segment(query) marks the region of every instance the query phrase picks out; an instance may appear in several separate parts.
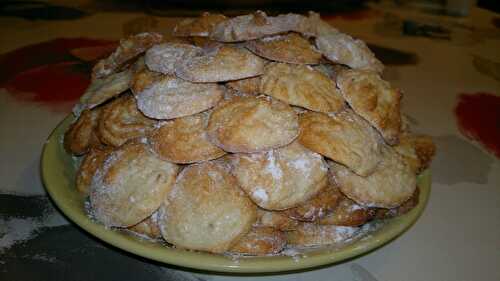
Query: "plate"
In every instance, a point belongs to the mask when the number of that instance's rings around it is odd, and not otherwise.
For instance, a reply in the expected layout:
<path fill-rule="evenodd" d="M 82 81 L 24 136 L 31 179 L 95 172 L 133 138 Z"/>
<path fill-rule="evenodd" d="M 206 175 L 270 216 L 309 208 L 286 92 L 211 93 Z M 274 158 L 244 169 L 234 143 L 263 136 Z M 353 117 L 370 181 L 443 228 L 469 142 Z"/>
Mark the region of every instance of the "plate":
<path fill-rule="evenodd" d="M 43 149 L 41 161 L 41 170 L 43 182 L 50 196 L 63 213 L 71 220 L 82 228 L 103 241 L 129 252 L 154 260 L 174 265 L 204 270 L 222 272 L 247 273 L 282 272 L 310 268 L 328 264 L 332 264 L 363 254 L 383 245 L 400 235 L 414 223 L 422 212 L 428 200 L 431 180 L 429 170 L 420 175 L 418 181 L 420 189 L 419 204 L 408 213 L 402 216 L 388 220 L 383 226 L 369 235 L 339 249 L 326 248 L 309 251 L 301 258 L 286 256 L 250 257 L 242 257 L 235 259 L 228 256 L 170 248 L 118 231 L 108 229 L 89 218 L 84 208 L 85 199 L 76 189 L 74 185 L 74 179 L 77 166 L 74 158 L 64 150 L 62 140 L 65 131 L 74 118 L 70 115 L 59 124 L 50 135 Z"/>

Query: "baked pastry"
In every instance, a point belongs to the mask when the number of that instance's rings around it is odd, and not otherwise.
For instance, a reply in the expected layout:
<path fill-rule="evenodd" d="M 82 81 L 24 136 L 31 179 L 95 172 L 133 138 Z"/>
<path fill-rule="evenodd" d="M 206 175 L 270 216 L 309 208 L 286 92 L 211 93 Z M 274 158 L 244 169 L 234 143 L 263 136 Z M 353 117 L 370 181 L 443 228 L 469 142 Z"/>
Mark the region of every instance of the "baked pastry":
<path fill-rule="evenodd" d="M 221 14 L 211 14 L 205 11 L 200 17 L 196 18 L 191 18 L 183 20 L 176 25 L 173 30 L 172 34 L 175 36 L 195 36 L 204 37 L 208 36 L 213 29 L 215 25 L 227 19 L 227 17 Z"/>
<path fill-rule="evenodd" d="M 340 93 L 336 88 L 335 83 L 327 76 L 315 70 L 309 66 L 301 65 L 294 65 L 282 63 L 272 63 L 266 66 L 260 85 L 260 92 L 278 99 L 284 102 L 309 109 L 315 111 L 327 113 L 340 111 L 344 106 L 345 102 Z"/>
<path fill-rule="evenodd" d="M 228 82 L 224 85 L 230 88 L 239 92 L 248 94 L 257 95 L 261 92 L 260 91 L 261 76 L 257 76 L 255 77 L 247 78 Z"/>
<path fill-rule="evenodd" d="M 213 39 L 222 42 L 234 42 L 251 40 L 260 38 L 271 35 L 279 34 L 291 31 L 300 32 L 307 35 L 310 28 L 308 19 L 304 16 L 296 14 L 285 14 L 274 17 L 268 17 L 263 11 L 256 11 L 255 13 L 236 17 L 228 19 L 217 24 L 213 29 L 209 36 Z"/>
<path fill-rule="evenodd" d="M 208 141 L 207 136 L 206 129 L 208 122 L 209 112 L 204 112 L 194 115 L 178 118 L 164 123 L 152 133 L 149 139 L 153 150 L 157 153 L 160 158 L 176 163 L 186 164 L 210 160 L 223 156 L 226 152 Z"/>
<path fill-rule="evenodd" d="M 171 119 L 195 114 L 206 110 L 215 106 L 222 97 L 223 93 L 221 89 L 217 84 L 207 83 L 192 83 L 178 78 L 172 75 L 163 75 L 159 77 L 154 74 L 147 74 L 143 71 L 140 75 L 148 77 L 146 80 L 152 84 L 142 83 L 142 88 L 137 86 L 133 87 L 134 94 L 137 101 L 137 107 L 143 114 L 151 118 L 160 119 Z"/>
<path fill-rule="evenodd" d="M 261 227 L 271 227 L 281 231 L 290 231 L 296 229 L 300 221 L 289 218 L 285 212 L 281 211 L 271 211 L 261 208 L 257 208 L 257 219 L 254 226 Z"/>
<path fill-rule="evenodd" d="M 341 193 L 339 189 L 330 183 L 326 186 L 313 197 L 305 202 L 293 208 L 288 209 L 282 212 L 291 218 L 296 220 L 310 222 L 319 220 L 326 216 L 334 210 L 335 210 L 345 196 Z"/>
<path fill-rule="evenodd" d="M 129 227 L 137 224 L 153 214 L 160 206 L 167 194 L 173 187 L 178 170 L 178 165 L 160 159 L 151 152 L 146 144 L 139 141 L 132 141 L 118 148 L 109 155 L 102 166 L 97 171 L 92 180 L 90 196 L 91 212 L 96 219 L 108 227 Z"/>
<path fill-rule="evenodd" d="M 100 61 L 94 66 L 92 74 L 93 79 L 106 77 L 118 71 L 127 63 L 154 45 L 159 43 L 163 40 L 163 36 L 161 34 L 152 32 L 146 32 L 144 33 L 136 34 L 120 41 L 120 44 L 116 50 L 108 57 Z"/>
<path fill-rule="evenodd" d="M 102 148 L 94 148 L 90 150 L 87 154 L 85 154 L 78 170 L 76 174 L 75 184 L 78 191 L 86 196 L 88 196 L 90 192 L 90 188 L 92 181 L 92 179 L 96 173 L 102 166 L 104 162 L 107 157 L 113 150 L 109 147 L 104 147 Z"/>
<path fill-rule="evenodd" d="M 352 227 L 329 225 L 322 225 L 311 223 L 302 223 L 293 231 L 286 232 L 288 246 L 303 247 L 321 246 L 332 245 L 340 245 L 357 234 L 359 230 L 359 227 Z"/>
<path fill-rule="evenodd" d="M 375 169 L 381 160 L 382 157 L 381 152 L 382 142 L 380 137 L 370 124 L 350 110 L 345 110 L 336 114 L 330 115 L 314 112 L 307 112 L 299 116 L 299 121 L 301 132 L 298 139 L 301 144 L 310 149 L 346 166 L 359 175 L 364 176 L 370 175 Z"/>
<path fill-rule="evenodd" d="M 270 36 L 255 40 L 248 41 L 245 46 L 254 53 L 269 60 L 294 64 L 320 64 L 323 55 L 317 51 L 314 46 L 310 44 L 308 40 L 296 33 L 290 33 L 285 35 L 278 35 Z"/>
<path fill-rule="evenodd" d="M 154 46 L 145 52 L 144 60 L 145 58 L 145 63 L 149 69 L 153 71 L 158 72 L 165 74 L 174 74 L 175 70 L 175 66 L 185 60 L 189 60 L 193 57 L 201 55 L 204 51 L 202 49 L 189 44 L 173 43 L 163 43 Z"/>
<path fill-rule="evenodd" d="M 279 101 L 270 99 L 263 97 L 237 97 L 222 102 L 212 111 L 207 129 L 210 141 L 224 150 L 231 152 L 256 152 L 266 150 L 283 146 L 292 142 L 297 136 L 299 131 L 297 119 L 297 116 L 289 106 Z"/>
<path fill-rule="evenodd" d="M 225 45 L 221 45 L 205 49 L 203 55 L 191 57 L 178 64 L 174 72 L 178 77 L 191 82 L 218 82 L 236 80 L 261 75 L 264 67 L 264 60 L 245 49 L 233 46 Z"/>
<path fill-rule="evenodd" d="M 162 234 L 165 240 L 179 247 L 216 253 L 221 253 L 227 251 L 240 239 L 249 232 L 256 218 L 256 207 L 239 188 L 234 177 L 219 162 L 205 162 L 200 164 L 195 164 L 185 168 L 179 175 L 173 189 L 168 195 L 160 211 L 159 223 Z"/>
<path fill-rule="evenodd" d="M 390 147 L 384 147 L 382 156 L 382 160 L 374 172 L 370 175 L 365 177 L 357 175 L 344 166 L 333 161 L 329 162 L 331 180 L 336 183 L 345 195 L 360 205 L 367 207 L 393 208 L 400 205 L 411 197 L 415 190 L 416 186 L 416 179 L 415 172 L 409 167 L 398 153 Z"/>
<path fill-rule="evenodd" d="M 342 195 L 336 207 L 324 217 L 319 220 L 318 223 L 324 225 L 351 226 L 359 226 L 364 224 L 370 220 L 373 219 L 377 212 L 376 208 L 370 208 L 364 207 L 358 204 L 352 200 L 343 195 Z"/>
<path fill-rule="evenodd" d="M 417 174 L 428 168 L 436 150 L 435 144 L 433 142 L 431 137 L 423 135 L 417 135 L 409 133 L 405 133 L 400 136 L 400 140 L 398 144 L 393 147 L 396 151 L 398 153 L 403 156 L 403 158 L 413 171 Z"/>
<path fill-rule="evenodd" d="M 99 138 L 103 143 L 117 147 L 123 144 L 127 141 L 135 138 L 144 136 L 152 130 L 156 122 L 156 121 L 148 118 L 138 111 L 134 96 L 127 94 L 114 100 L 103 108 L 97 126 L 97 130 Z"/>
<path fill-rule="evenodd" d="M 101 143 L 96 133 L 96 129 L 98 122 L 100 114 L 100 109 L 96 109 L 92 110 L 84 110 L 80 115 L 76 121 L 71 124 L 67 130 L 64 135 L 64 146 L 66 151 L 75 155 L 80 155 L 84 154 L 88 152 L 90 148 L 95 147 L 100 147 Z"/>
<path fill-rule="evenodd" d="M 115 73 L 108 76 L 104 78 L 96 78 L 92 80 L 89 86 L 81 97 L 79 103 L 74 107 L 73 111 L 76 116 L 79 116 L 83 110 L 93 108 L 118 95 L 124 92 L 129 89 L 129 85 L 131 78 L 131 71 L 127 69 L 121 72 Z"/>
<path fill-rule="evenodd" d="M 297 142 L 294 142 L 289 145 L 264 152 L 248 154 L 233 154 L 233 173 L 237 179 L 240 186 L 256 204 L 262 208 L 270 210 L 281 210 L 294 207 L 308 200 L 315 195 L 327 185 L 327 167 L 326 163 L 319 154 L 309 151 Z"/>
<path fill-rule="evenodd" d="M 155 240 L 157 240 L 161 239 L 161 233 L 158 224 L 158 211 L 155 211 L 153 214 L 137 224 L 127 228 L 128 230 L 133 232 L 137 235 L 147 238 Z"/>
<path fill-rule="evenodd" d="M 337 84 L 342 95 L 356 113 L 365 119 L 381 133 L 387 143 L 391 144 L 395 144 L 399 141 L 399 137 L 401 124 L 400 103 L 401 97 L 400 91 L 392 87 L 389 83 L 385 81 L 376 73 L 368 71 L 354 70 L 346 70 L 339 73 L 337 77 Z"/>
<path fill-rule="evenodd" d="M 270 227 L 253 227 L 250 231 L 233 245 L 229 251 L 233 253 L 236 253 L 248 255 L 269 255 L 276 254 L 282 251 L 286 244 L 286 237 L 284 233 L 274 228 Z"/>

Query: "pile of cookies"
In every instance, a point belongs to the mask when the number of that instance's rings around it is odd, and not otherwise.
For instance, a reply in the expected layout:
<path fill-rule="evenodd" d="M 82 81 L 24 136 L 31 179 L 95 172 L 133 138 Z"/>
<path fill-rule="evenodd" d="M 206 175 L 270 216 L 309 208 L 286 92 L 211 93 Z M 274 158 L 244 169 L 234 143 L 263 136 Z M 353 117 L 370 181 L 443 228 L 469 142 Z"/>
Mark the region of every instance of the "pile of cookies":
<path fill-rule="evenodd" d="M 356 235 L 362 225 L 372 220 L 389 218 L 405 213 L 418 203 L 417 175 L 429 165 L 435 149 L 430 137 L 412 134 L 400 113 L 401 92 L 380 77 L 383 67 L 363 42 L 340 32 L 323 21 L 314 12 L 307 15 L 287 14 L 273 17 L 259 11 L 252 14 L 229 18 L 219 14 L 204 14 L 199 18 L 184 20 L 175 27 L 171 40 L 156 33 L 141 33 L 124 39 L 110 56 L 99 61 L 93 69 L 91 84 L 73 111 L 77 118 L 63 137 L 66 151 L 83 158 L 76 177 L 76 188 L 90 199 L 90 215 L 105 226 L 128 230 L 180 248 L 218 253 L 237 253 L 251 255 L 278 255 L 286 248 L 336 244 Z"/>

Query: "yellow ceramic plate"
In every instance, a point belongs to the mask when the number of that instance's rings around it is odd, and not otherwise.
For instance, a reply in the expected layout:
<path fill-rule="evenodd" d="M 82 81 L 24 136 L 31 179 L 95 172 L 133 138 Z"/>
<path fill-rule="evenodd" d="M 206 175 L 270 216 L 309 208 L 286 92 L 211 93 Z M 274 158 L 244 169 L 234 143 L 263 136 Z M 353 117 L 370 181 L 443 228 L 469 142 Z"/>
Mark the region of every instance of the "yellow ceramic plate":
<path fill-rule="evenodd" d="M 76 167 L 74 159 L 64 151 L 62 140 L 65 130 L 73 119 L 71 115 L 62 121 L 52 133 L 44 146 L 41 163 L 42 178 L 47 191 L 64 214 L 81 227 L 95 236 L 115 246 L 138 255 L 158 261 L 181 266 L 212 271 L 245 273 L 274 272 L 296 270 L 334 263 L 354 257 L 381 246 L 401 234 L 414 223 L 422 212 L 428 199 L 430 190 L 430 175 L 428 171 L 424 172 L 419 179 L 420 192 L 419 205 L 408 213 L 402 216 L 390 220 L 379 229 L 368 236 L 340 249 L 319 249 L 308 252 L 306 256 L 301 258 L 295 258 L 287 256 L 261 257 L 242 257 L 235 260 L 226 256 L 169 248 L 121 232 L 108 229 L 88 218 L 84 209 L 84 198 L 76 189 L 74 185 L 74 179 Z"/>

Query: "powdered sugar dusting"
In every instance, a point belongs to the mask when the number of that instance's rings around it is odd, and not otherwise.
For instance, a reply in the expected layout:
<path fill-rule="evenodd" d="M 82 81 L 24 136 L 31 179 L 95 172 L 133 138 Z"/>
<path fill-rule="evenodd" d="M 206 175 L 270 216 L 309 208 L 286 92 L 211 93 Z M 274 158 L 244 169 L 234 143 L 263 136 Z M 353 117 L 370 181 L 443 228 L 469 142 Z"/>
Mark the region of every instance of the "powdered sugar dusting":
<path fill-rule="evenodd" d="M 271 174 L 274 179 L 278 180 L 282 178 L 283 173 L 277 162 L 277 160 L 275 156 L 275 150 L 271 150 L 266 153 L 267 160 L 267 164 L 265 168 L 265 171 L 270 174 Z"/>
<path fill-rule="evenodd" d="M 252 194 L 252 197 L 260 202 L 267 202 L 269 198 L 267 192 L 261 187 L 257 187 Z"/>

